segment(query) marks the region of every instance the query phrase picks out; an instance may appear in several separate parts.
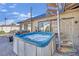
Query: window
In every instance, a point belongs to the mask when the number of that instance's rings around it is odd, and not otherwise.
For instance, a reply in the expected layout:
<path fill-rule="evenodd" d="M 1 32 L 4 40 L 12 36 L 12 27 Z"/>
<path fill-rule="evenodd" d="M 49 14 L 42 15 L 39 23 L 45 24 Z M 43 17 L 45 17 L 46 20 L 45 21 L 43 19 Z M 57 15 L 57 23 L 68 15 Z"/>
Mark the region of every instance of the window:
<path fill-rule="evenodd" d="M 42 21 L 44 22 L 39 22 L 38 25 L 39 27 L 39 31 L 50 32 L 50 21 Z"/>

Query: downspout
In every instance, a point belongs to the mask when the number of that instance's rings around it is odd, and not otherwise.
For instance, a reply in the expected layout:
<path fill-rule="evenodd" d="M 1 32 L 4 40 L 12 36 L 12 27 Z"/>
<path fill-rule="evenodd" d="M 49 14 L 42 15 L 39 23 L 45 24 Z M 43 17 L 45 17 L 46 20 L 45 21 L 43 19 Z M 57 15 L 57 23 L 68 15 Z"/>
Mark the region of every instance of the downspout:
<path fill-rule="evenodd" d="M 57 29 L 58 35 L 58 48 L 62 47 L 61 46 L 61 42 L 60 33 L 60 17 L 59 10 L 59 6 L 57 2 L 57 27 L 58 31 Z"/>

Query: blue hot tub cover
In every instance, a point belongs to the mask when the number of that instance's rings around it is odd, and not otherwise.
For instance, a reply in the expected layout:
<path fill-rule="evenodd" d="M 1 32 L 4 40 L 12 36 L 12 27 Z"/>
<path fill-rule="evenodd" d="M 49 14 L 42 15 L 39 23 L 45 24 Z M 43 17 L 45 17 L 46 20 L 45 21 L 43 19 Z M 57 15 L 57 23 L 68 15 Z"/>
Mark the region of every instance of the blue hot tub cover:
<path fill-rule="evenodd" d="M 30 43 L 28 44 L 32 44 L 38 47 L 43 47 L 47 46 L 50 42 L 51 40 L 52 42 L 52 40 L 55 35 L 54 33 L 50 32 L 29 32 L 31 33 L 19 34 L 15 34 L 15 36 L 19 38 L 25 42 Z"/>

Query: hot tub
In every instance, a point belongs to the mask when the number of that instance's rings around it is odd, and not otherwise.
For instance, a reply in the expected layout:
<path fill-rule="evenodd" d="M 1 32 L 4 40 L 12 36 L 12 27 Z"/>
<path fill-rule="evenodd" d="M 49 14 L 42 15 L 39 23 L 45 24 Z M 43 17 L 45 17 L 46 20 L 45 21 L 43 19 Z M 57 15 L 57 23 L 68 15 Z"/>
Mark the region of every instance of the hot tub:
<path fill-rule="evenodd" d="M 53 55 L 53 54 L 55 50 L 55 34 L 50 32 L 30 32 L 32 33 L 20 34 L 15 34 L 14 41 L 14 46 L 13 44 L 14 48 L 14 52 L 18 55 L 23 56 L 49 56 Z"/>

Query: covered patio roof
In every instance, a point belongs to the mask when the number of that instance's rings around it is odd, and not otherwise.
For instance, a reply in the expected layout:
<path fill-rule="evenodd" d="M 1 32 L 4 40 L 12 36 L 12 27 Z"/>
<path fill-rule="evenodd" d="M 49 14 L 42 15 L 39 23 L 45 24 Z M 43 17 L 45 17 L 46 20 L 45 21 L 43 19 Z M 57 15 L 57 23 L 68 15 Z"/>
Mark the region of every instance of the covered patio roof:
<path fill-rule="evenodd" d="M 46 14 L 45 13 L 34 17 L 31 18 L 33 19 L 29 18 L 19 22 L 17 23 L 22 23 L 26 21 L 29 22 L 31 20 L 42 18 L 42 17 L 46 17 Z"/>

